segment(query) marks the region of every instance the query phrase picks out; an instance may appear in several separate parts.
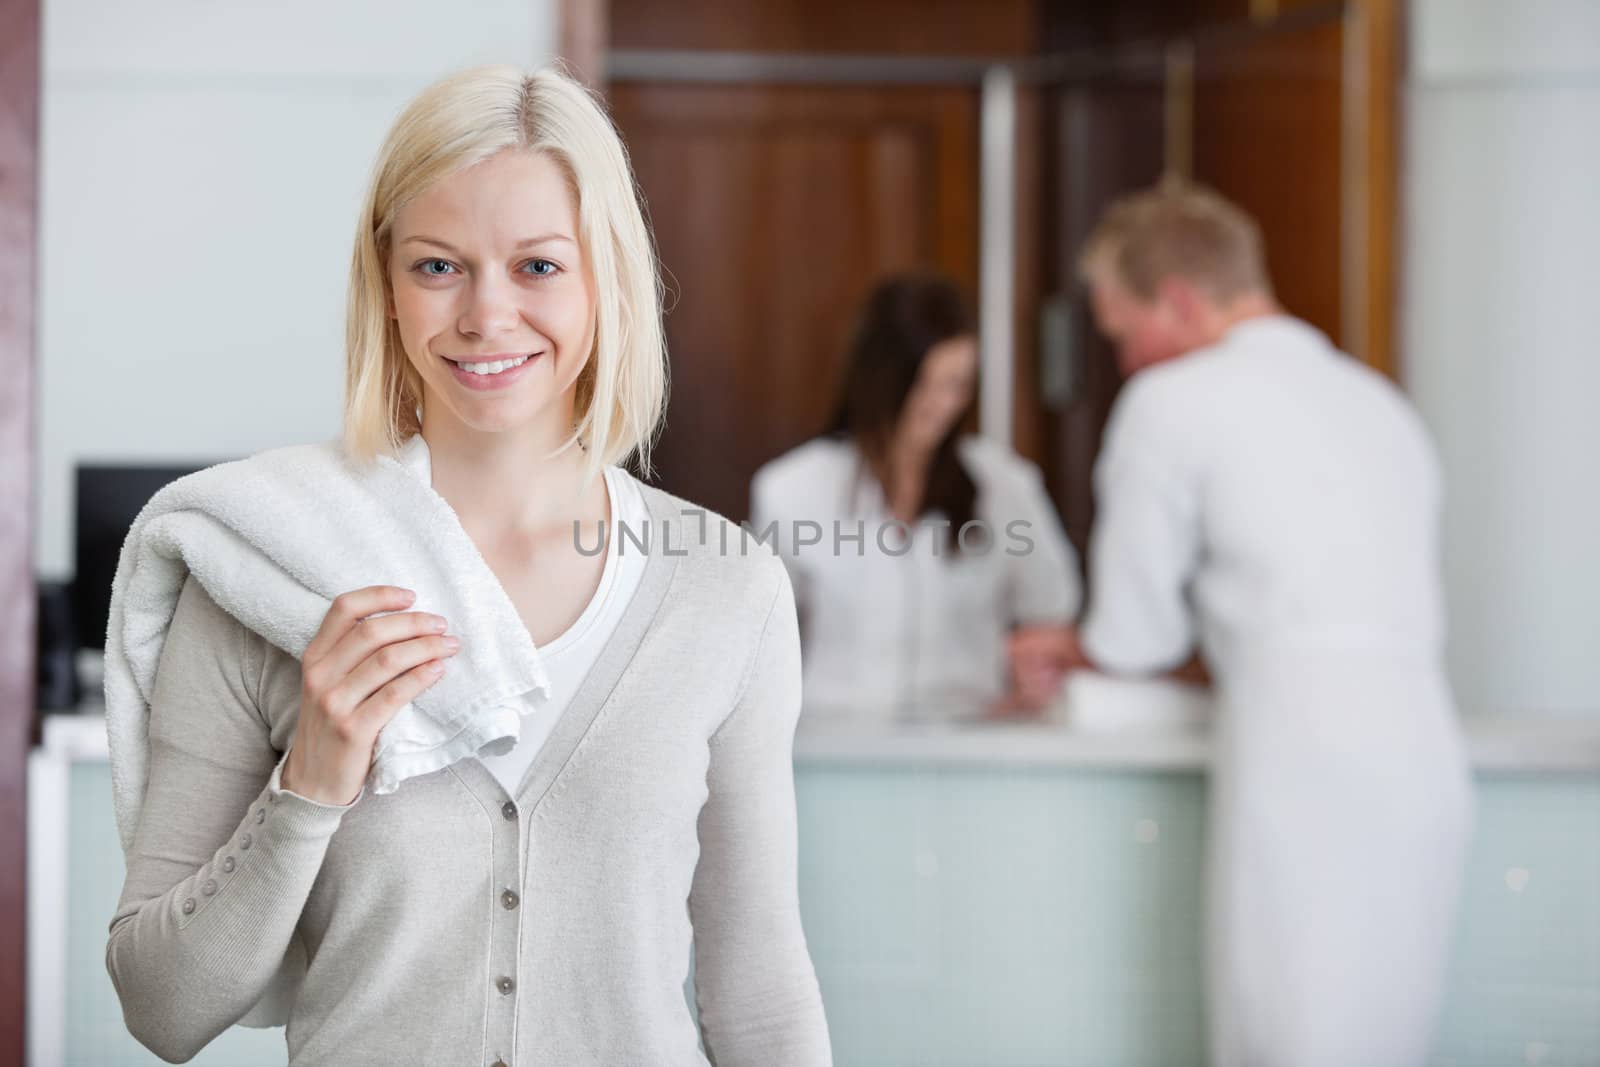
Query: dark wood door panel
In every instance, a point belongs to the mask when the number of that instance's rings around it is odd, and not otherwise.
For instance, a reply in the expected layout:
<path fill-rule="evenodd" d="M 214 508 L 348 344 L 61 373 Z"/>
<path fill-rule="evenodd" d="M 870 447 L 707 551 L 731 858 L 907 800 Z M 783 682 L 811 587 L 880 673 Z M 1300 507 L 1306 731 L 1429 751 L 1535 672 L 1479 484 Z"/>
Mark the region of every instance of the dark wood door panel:
<path fill-rule="evenodd" d="M 984 56 L 1021 54 L 1033 49 L 1038 19 L 1035 0 L 986 0 L 980 5 L 967 0 L 676 0 L 669 4 L 654 0 L 610 0 L 613 46 L 622 49 L 682 49 L 757 52 L 854 53 L 936 56 Z"/>
<path fill-rule="evenodd" d="M 661 486 L 736 519 L 746 516 L 749 478 L 762 462 L 818 433 L 830 413 L 844 349 L 860 302 L 877 277 L 892 271 L 933 265 L 949 271 L 972 291 L 976 282 L 976 93 L 969 89 L 916 87 L 700 86 L 622 83 L 611 86 L 611 104 L 644 194 L 671 292 L 666 322 L 673 381 L 666 425 L 655 454 Z"/>
<path fill-rule="evenodd" d="M 1264 235 L 1268 267 L 1281 303 L 1343 344 L 1342 202 L 1342 20 L 1332 17 L 1305 27 L 1239 36 L 1198 46 L 1195 57 L 1193 143 L 1194 175 L 1240 204 L 1259 221 Z"/>

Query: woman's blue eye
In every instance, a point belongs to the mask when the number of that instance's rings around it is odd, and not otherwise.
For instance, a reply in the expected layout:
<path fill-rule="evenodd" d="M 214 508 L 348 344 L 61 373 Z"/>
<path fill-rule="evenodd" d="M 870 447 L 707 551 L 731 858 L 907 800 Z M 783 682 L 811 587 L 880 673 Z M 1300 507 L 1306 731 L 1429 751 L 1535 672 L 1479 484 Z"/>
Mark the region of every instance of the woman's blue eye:
<path fill-rule="evenodd" d="M 428 277 L 448 277 L 448 270 L 454 270 L 453 265 L 442 259 L 435 258 L 419 261 L 413 269 Z M 548 260 L 539 259 L 529 261 L 524 265 L 534 269 L 528 271 L 538 277 L 549 277 L 559 272 L 560 268 L 554 263 Z M 443 266 L 447 271 L 435 271 L 427 268 L 435 264 Z"/>

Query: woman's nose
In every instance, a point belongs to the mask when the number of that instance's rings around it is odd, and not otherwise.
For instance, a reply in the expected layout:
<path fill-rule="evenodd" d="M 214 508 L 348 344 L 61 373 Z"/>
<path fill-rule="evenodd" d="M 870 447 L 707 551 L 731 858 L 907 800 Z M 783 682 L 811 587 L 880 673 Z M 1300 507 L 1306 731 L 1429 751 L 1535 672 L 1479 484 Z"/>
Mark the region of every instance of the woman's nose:
<path fill-rule="evenodd" d="M 519 319 L 519 309 L 510 286 L 493 279 L 484 279 L 476 282 L 471 288 L 468 303 L 459 322 L 459 329 L 466 336 L 491 337 L 515 328 Z"/>

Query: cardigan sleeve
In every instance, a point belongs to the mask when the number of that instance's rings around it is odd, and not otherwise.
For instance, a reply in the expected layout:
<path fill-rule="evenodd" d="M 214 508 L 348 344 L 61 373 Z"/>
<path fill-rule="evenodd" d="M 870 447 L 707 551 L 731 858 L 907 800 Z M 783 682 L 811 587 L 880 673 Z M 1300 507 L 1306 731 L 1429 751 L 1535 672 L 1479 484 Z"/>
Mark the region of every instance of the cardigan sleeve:
<path fill-rule="evenodd" d="M 699 1018 L 707 1056 L 716 1067 L 750 1067 L 779 1063 L 789 1067 L 826 1067 L 832 1060 L 822 1000 L 802 928 L 797 890 L 797 825 L 791 746 L 801 703 L 800 652 L 793 589 L 782 571 L 737 703 L 712 738 L 707 780 L 708 795 L 697 823 L 700 849 L 689 901 L 695 946 L 694 984 Z"/>
<path fill-rule="evenodd" d="M 257 705 L 259 670 L 250 678 L 249 630 L 215 604 L 192 577 L 184 584 L 162 649 L 151 704 L 148 784 L 128 861 L 124 887 L 110 926 L 106 963 L 130 1033 L 150 1050 L 168 1062 L 185 1062 L 255 1006 L 280 968 L 331 838 L 348 806 L 325 805 L 278 788 L 283 757 L 272 748 L 269 724 Z"/>

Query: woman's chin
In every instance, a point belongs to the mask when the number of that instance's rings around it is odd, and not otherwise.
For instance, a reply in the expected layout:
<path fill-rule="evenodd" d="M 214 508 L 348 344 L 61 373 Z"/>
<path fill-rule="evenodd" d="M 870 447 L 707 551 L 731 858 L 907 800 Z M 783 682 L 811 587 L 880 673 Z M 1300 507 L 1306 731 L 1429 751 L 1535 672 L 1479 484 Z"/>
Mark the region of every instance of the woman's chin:
<path fill-rule="evenodd" d="M 452 419 L 472 431 L 483 433 L 503 433 L 541 427 L 548 422 L 552 432 L 570 433 L 570 427 L 556 427 L 555 423 L 559 418 L 557 407 L 547 398 L 518 398 L 520 402 L 512 404 L 485 401 L 469 396 L 465 398 L 454 397 L 450 403 L 437 405 L 448 409 Z"/>

